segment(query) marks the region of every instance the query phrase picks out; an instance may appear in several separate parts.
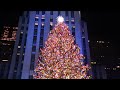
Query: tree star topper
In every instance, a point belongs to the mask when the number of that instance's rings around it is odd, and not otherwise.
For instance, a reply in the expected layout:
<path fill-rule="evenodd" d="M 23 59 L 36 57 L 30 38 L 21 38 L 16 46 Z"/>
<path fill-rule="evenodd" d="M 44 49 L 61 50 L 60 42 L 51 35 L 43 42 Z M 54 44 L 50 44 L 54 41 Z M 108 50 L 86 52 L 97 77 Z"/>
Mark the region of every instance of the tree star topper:
<path fill-rule="evenodd" d="M 62 16 L 58 16 L 57 19 L 58 24 L 59 23 L 63 23 L 64 22 L 64 18 Z"/>

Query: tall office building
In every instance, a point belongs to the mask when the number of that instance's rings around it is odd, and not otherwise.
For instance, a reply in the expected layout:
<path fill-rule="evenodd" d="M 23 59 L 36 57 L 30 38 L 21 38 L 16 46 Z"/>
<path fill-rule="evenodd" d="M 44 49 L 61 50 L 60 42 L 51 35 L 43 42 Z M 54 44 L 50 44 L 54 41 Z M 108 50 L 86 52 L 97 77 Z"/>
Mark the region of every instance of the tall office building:
<path fill-rule="evenodd" d="M 109 66 L 113 67 L 111 66 L 114 65 L 116 61 L 115 60 L 117 56 L 116 55 L 116 50 L 115 52 L 114 48 L 110 48 L 114 46 L 113 45 L 110 41 L 98 39 L 97 40 L 93 39 L 95 40 L 91 40 L 90 43 L 91 58 L 91 65 L 93 73 L 93 75 L 92 73 L 94 79 L 107 79 L 108 77 L 108 73 L 106 72 L 110 70 L 108 69 L 104 69 Z"/>
<path fill-rule="evenodd" d="M 12 27 L 8 26 L 4 26 L 3 29 L 3 33 L 1 34 L 0 41 L 0 79 L 7 79 L 8 78 L 8 74 L 10 66 L 12 54 L 14 46 L 14 45 L 16 38 L 16 32 L 18 28 L 19 27 L 14 27 L 10 26 Z"/>
<path fill-rule="evenodd" d="M 32 77 L 34 69 L 34 68 L 36 65 L 35 61 L 36 62 L 38 58 L 40 50 L 40 48 L 44 47 L 44 42 L 47 40 L 48 34 L 53 28 L 57 23 L 56 18 L 60 15 L 65 18 L 65 22 L 69 27 L 71 31 L 71 33 L 75 38 L 75 42 L 81 49 L 81 54 L 85 55 L 86 59 L 85 58 L 85 63 L 88 63 L 90 66 L 90 61 L 89 46 L 87 32 L 87 27 L 86 23 L 81 21 L 81 15 L 79 11 L 25 11 L 22 16 L 20 16 L 17 34 L 16 43 L 15 41 L 14 51 L 12 56 L 12 60 L 11 64 L 8 78 L 11 79 L 30 79 L 34 78 Z"/>

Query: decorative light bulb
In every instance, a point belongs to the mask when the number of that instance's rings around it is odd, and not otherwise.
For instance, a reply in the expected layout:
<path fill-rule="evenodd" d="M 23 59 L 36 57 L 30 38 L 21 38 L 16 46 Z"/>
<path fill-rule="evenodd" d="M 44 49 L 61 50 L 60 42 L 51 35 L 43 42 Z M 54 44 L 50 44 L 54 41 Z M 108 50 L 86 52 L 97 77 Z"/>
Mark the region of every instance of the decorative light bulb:
<path fill-rule="evenodd" d="M 57 19 L 58 24 L 59 23 L 63 23 L 64 22 L 64 18 L 62 16 L 58 16 Z"/>

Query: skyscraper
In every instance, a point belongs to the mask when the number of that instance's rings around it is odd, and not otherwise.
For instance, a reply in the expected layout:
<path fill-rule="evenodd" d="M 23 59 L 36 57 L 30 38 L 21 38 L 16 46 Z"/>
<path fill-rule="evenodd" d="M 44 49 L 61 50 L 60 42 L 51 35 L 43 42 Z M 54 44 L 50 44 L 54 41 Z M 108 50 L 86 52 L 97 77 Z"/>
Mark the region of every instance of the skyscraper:
<path fill-rule="evenodd" d="M 32 79 L 33 71 L 36 64 L 35 62 L 36 62 L 40 53 L 40 48 L 44 47 L 44 43 L 47 39 L 48 34 L 50 30 L 52 30 L 56 23 L 57 23 L 56 18 L 61 15 L 65 20 L 65 22 L 69 27 L 71 31 L 71 33 L 75 38 L 75 43 L 81 48 L 81 52 L 80 53 L 84 55 L 86 57 L 85 62 L 86 64 L 87 62 L 90 66 L 90 61 L 89 46 L 87 32 L 87 26 L 85 22 L 81 21 L 81 15 L 79 11 L 25 11 L 22 16 L 20 16 L 18 28 L 19 28 L 17 32 L 17 36 L 14 48 L 14 52 L 13 52 L 11 65 L 8 78 L 11 79 Z"/>
<path fill-rule="evenodd" d="M 14 46 L 14 45 L 16 38 L 16 32 L 18 28 L 19 27 L 15 27 L 5 26 L 3 28 L 3 32 L 0 39 L 0 79 L 7 79 L 10 65 L 11 61 L 12 54 Z"/>

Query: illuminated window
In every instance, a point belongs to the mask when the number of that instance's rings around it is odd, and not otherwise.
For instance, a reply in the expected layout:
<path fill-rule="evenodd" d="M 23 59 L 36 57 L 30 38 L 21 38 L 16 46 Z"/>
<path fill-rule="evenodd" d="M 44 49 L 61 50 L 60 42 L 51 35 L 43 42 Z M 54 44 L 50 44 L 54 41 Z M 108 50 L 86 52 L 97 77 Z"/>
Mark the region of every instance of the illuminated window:
<path fill-rule="evenodd" d="M 35 25 L 34 28 L 37 29 L 38 29 L 38 25 Z"/>
<path fill-rule="evenodd" d="M 35 21 L 38 21 L 38 18 L 35 18 Z"/>
<path fill-rule="evenodd" d="M 82 36 L 82 38 L 85 38 L 85 36 Z"/>
<path fill-rule="evenodd" d="M 101 42 L 104 43 L 104 41 Z"/>
<path fill-rule="evenodd" d="M 42 23 L 41 26 L 44 26 L 44 23 Z"/>
<path fill-rule="evenodd" d="M 17 53 L 17 55 L 20 55 L 20 53 Z"/>
<path fill-rule="evenodd" d="M 7 62 L 9 60 L 2 60 L 3 62 Z"/>
<path fill-rule="evenodd" d="M 38 23 L 35 23 L 35 25 L 38 25 Z"/>
<path fill-rule="evenodd" d="M 72 27 L 75 28 L 75 26 Z"/>
<path fill-rule="evenodd" d="M 23 34 L 23 32 L 20 33 Z"/>
<path fill-rule="evenodd" d="M 21 46 L 18 46 L 19 49 Z"/>
<path fill-rule="evenodd" d="M 42 15 L 42 19 L 45 19 L 45 15 Z"/>
<path fill-rule="evenodd" d="M 39 17 L 37 15 L 35 18 L 35 21 L 38 21 Z"/>
<path fill-rule="evenodd" d="M 69 20 L 66 20 L 66 24 L 69 24 Z"/>
<path fill-rule="evenodd" d="M 117 66 L 117 68 L 120 68 L 120 66 Z"/>
<path fill-rule="evenodd" d="M 116 70 L 116 68 L 113 68 L 113 70 Z"/>
<path fill-rule="evenodd" d="M 91 62 L 91 64 L 96 64 L 96 62 Z"/>
<path fill-rule="evenodd" d="M 71 22 L 74 22 L 74 19 L 72 19 Z"/>
<path fill-rule="evenodd" d="M 50 25 L 53 26 L 53 22 L 50 22 Z"/>
<path fill-rule="evenodd" d="M 39 19 L 39 17 L 37 15 L 35 18 Z"/>

